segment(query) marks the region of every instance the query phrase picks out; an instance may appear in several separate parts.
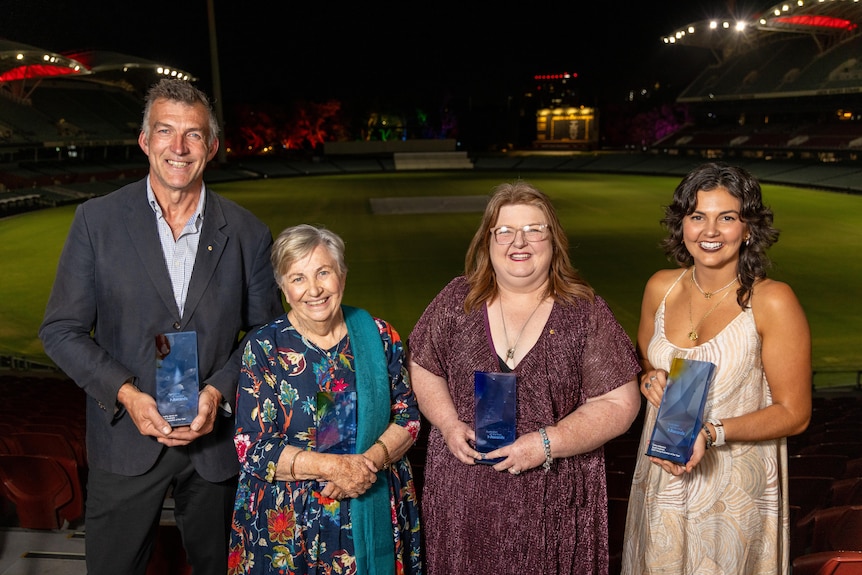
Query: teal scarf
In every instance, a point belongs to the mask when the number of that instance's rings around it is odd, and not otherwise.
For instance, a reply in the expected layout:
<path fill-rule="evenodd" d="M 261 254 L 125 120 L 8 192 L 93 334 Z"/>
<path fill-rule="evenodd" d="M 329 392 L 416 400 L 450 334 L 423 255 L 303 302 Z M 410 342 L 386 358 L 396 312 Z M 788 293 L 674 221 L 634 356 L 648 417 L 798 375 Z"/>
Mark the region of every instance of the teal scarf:
<path fill-rule="evenodd" d="M 368 312 L 358 308 L 342 305 L 354 358 L 357 393 L 357 453 L 362 453 L 371 447 L 388 426 L 391 412 L 391 398 L 387 363 L 380 334 L 376 324 Z M 356 555 L 357 575 L 393 575 L 395 567 L 393 529 L 391 518 L 388 470 L 381 470 L 376 481 L 369 490 L 351 502 L 352 529 Z"/>

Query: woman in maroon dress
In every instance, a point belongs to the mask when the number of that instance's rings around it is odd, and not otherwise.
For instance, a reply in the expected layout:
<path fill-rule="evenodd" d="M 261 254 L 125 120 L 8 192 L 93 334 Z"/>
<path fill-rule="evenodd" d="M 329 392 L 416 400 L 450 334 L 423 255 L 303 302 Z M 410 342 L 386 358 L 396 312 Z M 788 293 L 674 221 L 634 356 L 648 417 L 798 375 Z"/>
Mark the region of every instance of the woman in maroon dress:
<path fill-rule="evenodd" d="M 421 499 L 427 555 L 427 572 L 431 575 L 459 573 L 504 574 L 607 574 L 608 566 L 607 500 L 603 444 L 628 430 L 641 407 L 636 378 L 639 368 L 631 341 L 606 304 L 578 274 L 569 260 L 567 239 L 548 197 L 526 182 L 497 186 L 467 253 L 465 275 L 452 280 L 428 306 L 409 337 L 410 375 L 422 414 L 433 425 L 428 444 L 424 487 Z M 474 425 L 474 375 L 476 371 L 516 373 L 516 439 L 510 444 L 484 454 L 477 449 Z M 494 465 L 477 464 L 501 457 Z"/>

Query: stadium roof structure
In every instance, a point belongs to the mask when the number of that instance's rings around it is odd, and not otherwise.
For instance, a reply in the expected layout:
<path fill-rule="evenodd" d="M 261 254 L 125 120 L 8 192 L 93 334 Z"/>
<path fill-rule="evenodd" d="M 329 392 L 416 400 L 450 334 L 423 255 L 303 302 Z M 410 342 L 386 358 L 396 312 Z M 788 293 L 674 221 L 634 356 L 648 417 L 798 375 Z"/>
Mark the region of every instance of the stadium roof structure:
<path fill-rule="evenodd" d="M 664 43 L 707 48 L 721 61 L 736 54 L 761 46 L 774 39 L 785 39 L 790 35 L 804 35 L 814 39 L 821 51 L 860 33 L 862 21 L 862 0 L 789 0 L 765 9 L 762 13 L 742 18 L 723 18 L 698 21 L 688 24 L 661 38 Z"/>
<path fill-rule="evenodd" d="M 29 45 L 0 38 L 0 87 L 4 86 L 18 98 L 27 98 L 40 81 L 61 78 L 79 78 L 95 82 L 117 85 L 127 89 L 144 88 L 153 83 L 155 77 L 162 76 L 180 78 L 191 81 L 198 80 L 191 73 L 160 63 L 133 56 L 107 51 L 87 51 L 67 52 L 62 54 Z"/>
<path fill-rule="evenodd" d="M 89 74 L 90 70 L 80 62 L 72 58 L 40 48 L 0 38 L 0 82 L 5 82 L 38 78 Z"/>
<path fill-rule="evenodd" d="M 93 75 L 105 78 L 119 80 L 143 73 L 150 78 L 153 72 L 168 77 L 178 78 L 190 81 L 198 80 L 188 72 L 146 59 L 110 51 L 92 51 L 70 52 L 64 54 L 68 57 L 82 63 Z"/>

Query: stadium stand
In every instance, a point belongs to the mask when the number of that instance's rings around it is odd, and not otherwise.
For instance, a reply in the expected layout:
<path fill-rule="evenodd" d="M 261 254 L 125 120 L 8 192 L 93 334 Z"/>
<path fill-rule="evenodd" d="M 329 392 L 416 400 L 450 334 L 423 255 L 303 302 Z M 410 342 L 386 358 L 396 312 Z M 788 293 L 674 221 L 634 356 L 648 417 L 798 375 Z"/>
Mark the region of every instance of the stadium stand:
<path fill-rule="evenodd" d="M 694 22 L 667 36 L 668 49 L 685 59 L 687 50 L 707 50 L 716 62 L 702 70 L 679 94 L 676 102 L 691 107 L 691 123 L 636 152 L 603 151 L 558 153 L 527 150 L 506 153 L 450 151 L 445 158 L 437 153 L 441 144 L 431 140 L 377 142 L 380 153 L 349 153 L 355 142 L 326 142 L 323 154 L 312 157 L 242 157 L 210 169 L 209 181 L 350 173 L 448 169 L 611 172 L 679 176 L 706 159 L 722 159 L 746 167 L 765 182 L 816 187 L 854 193 L 862 191 L 862 75 L 861 46 L 862 3 L 851 0 L 805 1 L 775 5 L 747 19 Z M 141 176 L 145 163 L 136 144 L 142 91 L 162 74 L 173 73 L 192 78 L 190 74 L 132 56 L 105 51 L 82 51 L 60 54 L 0 38 L 0 130 L 0 216 L 80 200 L 107 192 L 116 184 Z M 433 154 L 427 157 L 404 155 L 413 152 Z"/>
<path fill-rule="evenodd" d="M 663 39 L 675 48 L 710 50 L 716 62 L 702 71 L 678 96 L 677 103 L 690 106 L 695 121 L 652 145 L 656 151 L 726 159 L 738 164 L 740 158 L 806 160 L 812 162 L 857 162 L 862 148 L 862 115 L 858 111 L 862 102 L 862 63 L 858 56 L 862 47 L 862 5 L 852 0 L 834 0 L 829 2 L 807 1 L 777 4 L 750 19 L 701 21 L 685 25 Z"/>
<path fill-rule="evenodd" d="M 473 164 L 465 151 L 457 151 L 455 152 L 401 152 L 393 154 L 395 169 L 400 171 L 403 170 L 439 170 L 462 169 L 473 169 Z"/>
<path fill-rule="evenodd" d="M 143 91 L 160 77 L 166 76 L 196 79 L 190 74 L 163 64 L 112 52 L 81 52 L 65 55 L 14 41 L 0 39 L 0 162 L 14 164 L 24 161 L 42 161 L 54 158 L 82 160 L 105 159 L 120 161 L 129 158 L 137 144 Z M 10 182 L 0 180 L 3 187 L 10 188 Z"/>

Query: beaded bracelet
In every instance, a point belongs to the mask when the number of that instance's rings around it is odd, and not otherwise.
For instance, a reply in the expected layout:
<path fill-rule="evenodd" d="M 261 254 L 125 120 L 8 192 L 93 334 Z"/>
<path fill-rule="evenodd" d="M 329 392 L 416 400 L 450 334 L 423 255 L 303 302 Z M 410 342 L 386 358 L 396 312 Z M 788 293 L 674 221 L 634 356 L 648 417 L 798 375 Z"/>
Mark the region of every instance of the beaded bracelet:
<path fill-rule="evenodd" d="M 375 444 L 379 444 L 382 448 L 384 452 L 384 461 L 382 469 L 388 469 L 390 464 L 390 455 L 387 447 L 383 441 L 379 439 L 375 441 Z"/>
<path fill-rule="evenodd" d="M 704 423 L 702 428 L 705 433 L 706 437 L 706 450 L 710 449 L 714 444 L 714 440 L 712 436 L 706 423 Z"/>
<path fill-rule="evenodd" d="M 290 475 L 293 481 L 297 481 L 297 479 L 295 475 L 295 464 L 299 454 L 304 450 L 299 449 L 297 451 L 292 458 L 290 466 Z"/>
<path fill-rule="evenodd" d="M 550 470 L 553 460 L 551 453 L 551 449 L 550 442 L 548 436 L 544 427 L 538 429 L 541 436 L 543 444 L 545 459 L 542 467 L 546 473 Z"/>

